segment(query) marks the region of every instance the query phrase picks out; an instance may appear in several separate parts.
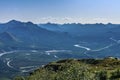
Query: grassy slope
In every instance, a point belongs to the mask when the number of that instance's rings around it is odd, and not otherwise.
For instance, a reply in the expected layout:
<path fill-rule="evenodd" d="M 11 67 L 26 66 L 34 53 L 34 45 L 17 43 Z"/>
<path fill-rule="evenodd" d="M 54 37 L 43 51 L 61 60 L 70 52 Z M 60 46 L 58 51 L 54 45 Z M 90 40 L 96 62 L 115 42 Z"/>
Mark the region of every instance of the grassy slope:
<path fill-rule="evenodd" d="M 108 58 L 104 59 L 84 59 L 78 60 L 72 59 L 62 60 L 55 62 L 50 63 L 47 65 L 38 69 L 31 73 L 30 74 L 29 76 L 25 77 L 16 77 L 16 79 L 14 80 L 119 80 L 120 76 L 120 60 L 113 58 Z"/>

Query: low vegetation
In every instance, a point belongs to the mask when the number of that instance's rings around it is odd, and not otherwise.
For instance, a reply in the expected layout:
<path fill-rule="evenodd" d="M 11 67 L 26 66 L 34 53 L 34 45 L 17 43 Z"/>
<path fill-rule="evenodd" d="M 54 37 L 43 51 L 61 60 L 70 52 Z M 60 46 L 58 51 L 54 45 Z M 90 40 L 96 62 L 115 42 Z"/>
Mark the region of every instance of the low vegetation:
<path fill-rule="evenodd" d="M 15 80 L 120 80 L 120 60 L 116 58 L 108 57 L 110 58 L 100 59 L 80 59 L 82 60 L 70 59 L 62 60 L 55 62 L 50 63 L 47 65 L 38 69 L 31 73 L 30 74 L 29 76 L 23 77 L 16 77 Z"/>

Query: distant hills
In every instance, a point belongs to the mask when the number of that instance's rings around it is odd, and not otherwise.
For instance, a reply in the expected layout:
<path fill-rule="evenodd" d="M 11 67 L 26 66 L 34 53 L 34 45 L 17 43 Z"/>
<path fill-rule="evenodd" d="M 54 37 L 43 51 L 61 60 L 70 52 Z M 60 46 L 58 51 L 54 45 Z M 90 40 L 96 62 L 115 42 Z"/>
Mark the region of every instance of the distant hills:
<path fill-rule="evenodd" d="M 31 22 L 24 22 L 13 20 L 10 21 L 6 23 L 0 24 L 0 50 L 10 50 L 8 49 L 15 50 L 31 49 L 36 50 L 55 50 L 53 49 L 64 50 L 81 51 L 82 48 L 76 48 L 74 45 L 78 44 L 83 46 L 86 47 L 93 49 L 93 51 L 88 51 L 88 53 L 92 53 L 90 52 L 97 53 L 101 53 L 102 57 L 104 52 L 106 52 L 113 55 L 114 51 L 117 55 L 115 56 L 118 56 L 119 50 L 118 52 L 119 47 L 120 31 L 120 25 L 118 24 L 110 24 L 112 23 L 106 24 L 101 24 L 103 23 L 97 24 L 99 23 L 93 24 L 79 24 L 81 23 L 75 24 L 76 23 L 68 24 L 55 24 L 51 23 L 41 24 L 35 24 Z M 101 50 L 96 50 L 94 49 L 99 49 Z M 113 45 L 114 46 L 109 46 L 109 45 Z M 102 49 L 99 48 L 104 48 Z M 96 54 L 91 54 L 94 55 Z M 107 47 L 108 46 L 110 47 Z M 115 48 L 116 47 L 118 48 Z"/>
<path fill-rule="evenodd" d="M 71 39 L 70 35 L 68 35 L 64 33 L 59 33 L 52 31 L 42 28 L 37 25 L 32 23 L 33 22 L 22 22 L 14 20 L 11 21 L 7 22 L 9 23 L 0 24 L 0 39 L 4 45 L 8 45 L 8 44 L 12 45 L 9 47 L 14 47 L 19 48 L 23 47 L 30 48 L 40 48 L 38 49 L 45 48 L 52 48 L 50 49 L 57 47 L 58 44 L 59 48 L 61 46 L 65 46 L 64 42 L 65 43 L 68 43 L 66 44 L 72 43 L 75 41 Z M 12 44 L 15 43 L 14 45 Z"/>
<path fill-rule="evenodd" d="M 87 52 L 88 55 L 86 56 L 92 57 L 96 57 L 94 58 L 98 57 L 98 58 L 107 56 L 111 55 L 110 56 L 120 57 L 119 52 L 120 54 L 120 51 L 118 51 L 120 48 L 119 42 L 120 40 L 120 24 L 114 24 L 110 23 L 106 24 L 99 23 L 93 24 L 83 24 L 77 23 L 79 24 L 74 23 L 68 24 L 59 24 L 49 23 L 45 24 L 39 24 L 39 27 L 41 27 L 48 30 L 61 33 L 65 33 L 72 36 L 73 37 L 78 41 L 74 43 L 81 45 L 82 47 L 81 48 L 79 47 L 81 53 L 82 50 L 80 49 L 84 47 L 83 46 L 89 48 L 91 48 L 91 50 L 86 52 L 82 52 L 82 54 L 81 55 L 85 53 L 85 56 Z"/>
<path fill-rule="evenodd" d="M 118 24 L 110 24 L 112 23 L 105 24 L 99 23 L 101 24 L 95 23 L 97 24 L 78 24 L 80 23 L 76 24 L 75 23 L 69 24 L 61 24 L 63 25 L 57 24 L 48 23 L 46 24 L 40 24 L 39 26 L 48 30 L 55 31 L 65 32 L 74 36 L 83 37 L 90 37 L 88 36 L 94 37 L 98 37 L 96 36 L 102 37 L 100 36 L 105 37 L 117 37 L 119 33 L 120 29 L 120 25 Z"/>

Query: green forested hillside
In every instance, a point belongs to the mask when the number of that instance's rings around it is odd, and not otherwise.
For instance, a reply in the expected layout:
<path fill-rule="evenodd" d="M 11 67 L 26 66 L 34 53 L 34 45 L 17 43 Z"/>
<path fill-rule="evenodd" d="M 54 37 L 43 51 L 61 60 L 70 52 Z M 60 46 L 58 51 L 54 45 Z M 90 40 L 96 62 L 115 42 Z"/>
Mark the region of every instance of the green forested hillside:
<path fill-rule="evenodd" d="M 70 59 L 62 60 L 55 62 L 50 63 L 47 65 L 45 65 L 45 66 L 38 69 L 31 73 L 30 74 L 29 76 L 23 77 L 16 77 L 15 80 L 120 80 L 120 60 L 116 58 L 110 57 L 109 58 L 101 59 L 80 59 L 82 60 Z"/>

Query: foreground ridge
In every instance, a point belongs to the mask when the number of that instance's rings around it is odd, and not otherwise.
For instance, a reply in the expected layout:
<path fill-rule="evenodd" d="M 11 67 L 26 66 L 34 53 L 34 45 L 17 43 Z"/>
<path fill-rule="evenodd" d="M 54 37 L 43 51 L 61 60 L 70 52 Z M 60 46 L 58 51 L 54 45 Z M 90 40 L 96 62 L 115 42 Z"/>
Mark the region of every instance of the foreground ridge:
<path fill-rule="evenodd" d="M 78 60 L 76 59 L 72 59 L 60 60 L 56 62 L 52 62 L 36 70 L 31 73 L 30 74 L 29 76 L 25 77 L 16 77 L 15 80 L 116 80 L 120 79 L 120 60 L 118 58 L 110 57 L 106 57 L 108 58 L 100 59 L 82 59 Z"/>

